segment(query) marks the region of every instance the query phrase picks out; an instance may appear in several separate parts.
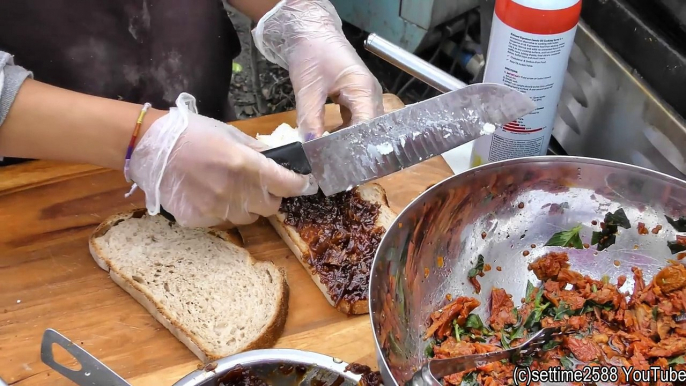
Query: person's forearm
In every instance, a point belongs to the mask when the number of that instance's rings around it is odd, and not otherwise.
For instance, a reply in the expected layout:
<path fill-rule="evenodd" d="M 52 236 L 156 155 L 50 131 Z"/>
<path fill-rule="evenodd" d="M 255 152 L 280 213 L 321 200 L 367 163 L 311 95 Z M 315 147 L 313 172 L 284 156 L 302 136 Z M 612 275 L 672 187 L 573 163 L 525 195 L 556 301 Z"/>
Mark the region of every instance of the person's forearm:
<path fill-rule="evenodd" d="M 0 156 L 21 158 L 44 159 L 80 163 L 87 163 L 114 169 L 122 169 L 127 147 L 142 106 L 135 104 L 91 96 L 51 86 L 28 78 L 20 89 L 4 122 L 0 128 Z M 154 121 L 167 112 L 150 109 L 144 119 L 138 139 Z"/>
<path fill-rule="evenodd" d="M 255 22 L 257 22 L 270 10 L 280 1 L 278 0 L 228 0 L 229 4 L 245 15 L 247 16 Z"/>

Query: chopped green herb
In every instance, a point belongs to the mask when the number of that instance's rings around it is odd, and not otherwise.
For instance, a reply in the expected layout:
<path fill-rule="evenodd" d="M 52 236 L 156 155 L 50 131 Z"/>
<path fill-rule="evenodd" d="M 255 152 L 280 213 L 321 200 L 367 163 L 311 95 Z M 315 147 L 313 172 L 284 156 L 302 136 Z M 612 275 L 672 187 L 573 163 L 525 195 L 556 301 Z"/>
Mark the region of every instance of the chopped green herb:
<path fill-rule="evenodd" d="M 485 338 L 481 336 L 477 336 L 473 334 L 470 334 L 470 337 L 471 339 L 480 343 L 485 343 L 487 342 L 486 338 Z"/>
<path fill-rule="evenodd" d="M 544 291 L 540 288 L 539 289 L 536 296 L 534 300 L 535 307 L 539 307 L 540 305 L 543 294 Z"/>
<path fill-rule="evenodd" d="M 471 372 L 462 377 L 462 381 L 460 386 L 478 386 L 479 384 L 477 380 L 477 376 L 476 372 Z"/>
<path fill-rule="evenodd" d="M 546 303 L 543 305 L 538 305 L 534 307 L 534 308 L 528 316 L 526 320 L 522 326 L 528 330 L 530 330 L 538 323 L 539 323 L 544 314 L 544 312 L 548 307 L 552 303 Z"/>
<path fill-rule="evenodd" d="M 597 244 L 598 245 L 597 250 L 600 251 L 606 249 L 615 244 L 616 240 L 616 235 L 614 234 L 610 234 L 606 236 L 601 235 L 601 237 Z"/>
<path fill-rule="evenodd" d="M 540 330 L 540 322 L 546 310 L 552 304 L 543 298 L 544 292 L 540 287 L 534 297 L 534 290 L 536 287 L 529 281 L 527 281 L 527 288 L 526 292 L 527 302 L 533 302 L 533 308 L 526 318 L 526 320 L 522 320 L 522 316 L 515 307 L 512 311 L 517 320 L 516 324 L 507 327 L 501 331 L 501 335 L 500 342 L 503 349 L 509 349 L 513 340 L 525 338 L 527 333 L 532 333 Z M 484 327 L 483 335 L 486 335 L 486 332 L 493 334 L 495 333 Z"/>
<path fill-rule="evenodd" d="M 560 344 L 560 342 L 552 340 L 547 342 L 542 346 L 542 350 L 545 351 L 549 351 L 556 347 Z"/>
<path fill-rule="evenodd" d="M 549 239 L 545 246 L 572 247 L 578 249 L 583 249 L 583 243 L 581 239 L 579 234 L 582 228 L 582 224 L 580 224 L 569 230 L 556 233 Z"/>
<path fill-rule="evenodd" d="M 465 334 L 467 329 L 469 329 L 473 331 L 476 330 L 480 332 L 480 334 L 471 333 L 469 334 L 470 338 L 479 340 L 483 342 L 487 340 L 483 337 L 488 337 L 492 336 L 496 333 L 491 330 L 488 326 L 484 325 L 479 316 L 475 314 L 470 314 L 467 319 L 464 329 L 460 329 L 460 334 Z"/>
<path fill-rule="evenodd" d="M 521 366 L 528 367 L 532 365 L 534 358 L 533 356 L 528 356 L 524 358 L 517 361 L 517 364 Z"/>
<path fill-rule="evenodd" d="M 527 279 L 527 283 L 525 299 L 527 302 L 531 300 L 532 300 L 531 297 L 535 288 L 533 284 L 528 280 Z"/>
<path fill-rule="evenodd" d="M 626 229 L 630 229 L 631 225 L 623 209 L 621 208 L 613 213 L 607 213 L 605 217 L 605 225 L 615 225 Z"/>
<path fill-rule="evenodd" d="M 604 222 L 604 228 L 599 232 L 594 232 L 592 236 L 591 245 L 597 245 L 597 250 L 601 251 L 615 244 L 616 240 L 616 235 L 618 231 L 618 226 L 626 229 L 630 229 L 631 225 L 623 209 L 621 208 L 613 213 L 609 212 L 605 215 Z"/>
<path fill-rule="evenodd" d="M 519 327 L 518 327 L 513 334 L 509 337 L 511 341 L 516 339 L 520 339 L 525 337 L 525 332 L 524 334 L 525 329 L 524 329 L 523 325 Z"/>
<path fill-rule="evenodd" d="M 606 285 L 609 284 L 609 276 L 607 275 L 603 275 L 601 278 L 601 282 Z"/>
<path fill-rule="evenodd" d="M 679 219 L 675 220 L 669 216 L 665 216 L 669 224 L 673 226 L 674 229 L 678 232 L 686 232 L 686 217 L 680 217 Z"/>
<path fill-rule="evenodd" d="M 455 338 L 458 341 L 462 340 L 461 339 L 461 337 L 465 331 L 457 324 L 456 320 L 453 320 L 453 323 Z"/>
<path fill-rule="evenodd" d="M 540 309 L 535 309 L 530 312 L 530 313 L 527 317 L 527 318 L 521 326 L 520 328 L 530 329 L 532 326 L 540 320 L 541 314 Z M 537 312 L 538 310 L 538 314 L 537 316 Z"/>
<path fill-rule="evenodd" d="M 597 286 L 594 284 L 593 284 L 591 289 L 593 293 L 596 293 L 597 291 Z"/>
<path fill-rule="evenodd" d="M 572 316 L 573 312 L 567 304 L 563 301 L 561 301 L 558 306 L 558 307 L 555 308 L 555 312 L 554 319 L 556 321 L 564 319 L 564 316 Z"/>
<path fill-rule="evenodd" d="M 594 308 L 599 308 L 603 310 L 613 310 L 614 308 L 613 304 L 610 302 L 606 304 L 599 304 L 593 301 L 587 300 L 584 305 L 582 309 L 578 312 L 577 311 L 577 315 L 581 315 L 585 314 L 589 312 L 593 312 Z"/>
<path fill-rule="evenodd" d="M 433 358 L 434 356 L 434 346 L 435 342 L 433 341 L 432 341 L 426 346 L 424 354 L 425 352 L 426 357 Z"/>
<path fill-rule="evenodd" d="M 481 330 L 485 327 L 479 316 L 475 314 L 470 314 L 467 319 L 465 325 L 466 328 L 470 328 L 474 329 Z"/>
<path fill-rule="evenodd" d="M 511 341 L 505 332 L 501 333 L 501 344 L 503 348 L 504 349 L 508 349 L 512 348 L 510 346 Z"/>
<path fill-rule="evenodd" d="M 680 241 L 668 241 L 667 243 L 671 253 L 675 254 L 686 251 L 686 246 L 678 242 Z"/>
<path fill-rule="evenodd" d="M 582 308 L 581 310 L 577 311 L 577 315 L 583 315 L 587 313 L 592 312 L 594 307 L 587 304 L 585 304 Z"/>
<path fill-rule="evenodd" d="M 560 358 L 560 361 L 561 365 L 567 369 L 573 369 L 574 365 L 572 360 L 568 357 L 566 356 L 564 356 Z"/>
<path fill-rule="evenodd" d="M 474 268 L 470 269 L 468 273 L 469 278 L 473 278 L 482 273 L 483 273 L 484 265 L 484 258 L 480 253 L 478 256 L 477 262 Z"/>
<path fill-rule="evenodd" d="M 656 320 L 658 319 L 658 308 L 656 305 L 654 308 L 653 306 L 652 313 L 653 319 Z"/>
<path fill-rule="evenodd" d="M 667 360 L 669 365 L 686 364 L 686 359 L 685 361 L 684 356 L 676 356 L 678 357 L 673 357 Z"/>

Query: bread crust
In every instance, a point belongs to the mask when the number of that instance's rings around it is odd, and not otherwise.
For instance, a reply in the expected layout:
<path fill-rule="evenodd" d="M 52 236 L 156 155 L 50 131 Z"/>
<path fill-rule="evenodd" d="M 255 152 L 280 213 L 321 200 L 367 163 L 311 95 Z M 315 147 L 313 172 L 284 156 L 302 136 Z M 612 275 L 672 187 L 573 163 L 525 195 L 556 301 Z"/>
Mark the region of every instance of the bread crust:
<path fill-rule="evenodd" d="M 347 300 L 343 299 L 336 305 L 327 288 L 322 282 L 319 275 L 305 259 L 304 256 L 308 254 L 309 248 L 307 243 L 303 240 L 294 227 L 285 224 L 285 214 L 280 213 L 270 217 L 269 222 L 309 274 L 312 279 L 331 306 L 335 307 L 340 312 L 350 315 L 359 315 L 368 313 L 368 299 L 360 300 L 351 303 Z M 378 184 L 374 183 L 368 183 L 357 188 L 363 199 L 380 204 L 380 210 L 376 225 L 387 231 L 397 215 L 390 209 L 386 193 L 384 189 Z"/>
<path fill-rule="evenodd" d="M 109 273 L 110 278 L 137 301 L 161 324 L 168 330 L 204 363 L 208 363 L 228 356 L 215 354 L 208 348 L 203 347 L 201 343 L 182 325 L 171 317 L 162 306 L 157 303 L 145 286 L 122 274 L 100 249 L 95 243 L 95 239 L 104 235 L 121 221 L 132 218 L 140 218 L 148 216 L 146 209 L 135 209 L 110 216 L 95 229 L 89 238 L 89 248 L 91 255 L 99 267 Z M 281 289 L 278 301 L 278 310 L 272 317 L 262 335 L 247 344 L 232 354 L 250 350 L 273 347 L 283 332 L 288 312 L 289 290 L 285 271 L 281 268 L 277 268 L 281 275 Z M 243 247 L 242 239 L 228 232 L 211 229 L 207 229 L 207 233 L 219 238 L 225 242 Z M 270 262 L 258 261 L 249 255 L 250 262 L 255 266 L 266 265 L 274 265 Z"/>

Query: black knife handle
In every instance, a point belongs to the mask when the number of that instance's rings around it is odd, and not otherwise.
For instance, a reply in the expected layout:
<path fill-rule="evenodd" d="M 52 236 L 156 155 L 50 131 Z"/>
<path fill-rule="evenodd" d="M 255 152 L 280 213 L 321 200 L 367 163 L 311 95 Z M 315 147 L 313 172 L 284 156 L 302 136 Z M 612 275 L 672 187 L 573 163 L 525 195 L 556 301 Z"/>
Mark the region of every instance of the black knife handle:
<path fill-rule="evenodd" d="M 163 216 L 166 219 L 171 222 L 176 223 L 175 217 L 170 213 L 166 211 L 163 207 L 160 206 L 160 212 L 159 214 Z"/>
<path fill-rule="evenodd" d="M 278 164 L 297 173 L 305 175 L 312 173 L 312 169 L 301 142 L 295 142 L 293 143 L 263 151 L 262 154 L 273 160 Z"/>
<path fill-rule="evenodd" d="M 297 173 L 305 175 L 310 174 L 312 170 L 301 142 L 295 142 L 286 145 L 270 149 L 261 153 L 267 157 L 274 160 L 278 164 Z M 176 222 L 174 216 L 162 207 L 160 207 L 160 214 L 169 221 Z"/>

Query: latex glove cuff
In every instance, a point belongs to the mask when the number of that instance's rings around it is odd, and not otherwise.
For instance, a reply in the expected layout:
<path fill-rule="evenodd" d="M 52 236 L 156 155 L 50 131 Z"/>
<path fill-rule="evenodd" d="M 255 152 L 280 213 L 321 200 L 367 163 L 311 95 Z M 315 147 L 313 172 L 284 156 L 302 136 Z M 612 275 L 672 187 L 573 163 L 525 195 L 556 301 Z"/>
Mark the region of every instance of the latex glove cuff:
<path fill-rule="evenodd" d="M 145 191 L 146 207 L 150 215 L 157 215 L 160 211 L 160 184 L 169 160 L 170 155 L 181 135 L 187 129 L 189 120 L 189 113 L 197 113 L 196 101 L 194 97 L 187 93 L 181 93 L 176 100 L 176 108 L 171 108 L 167 114 L 155 121 L 141 139 L 135 148 L 131 157 L 131 167 L 130 171 L 132 179 L 135 183 L 127 196 L 131 194 L 138 187 Z"/>

